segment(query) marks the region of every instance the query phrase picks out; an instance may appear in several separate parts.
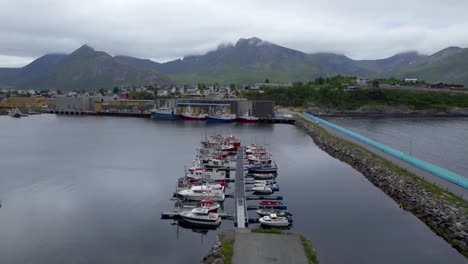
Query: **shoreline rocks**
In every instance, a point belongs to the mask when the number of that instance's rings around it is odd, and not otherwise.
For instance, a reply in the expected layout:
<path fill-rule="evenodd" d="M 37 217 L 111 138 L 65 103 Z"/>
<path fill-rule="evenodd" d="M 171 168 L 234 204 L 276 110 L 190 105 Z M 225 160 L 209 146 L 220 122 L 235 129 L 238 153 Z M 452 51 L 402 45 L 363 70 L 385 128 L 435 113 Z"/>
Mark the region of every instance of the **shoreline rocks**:
<path fill-rule="evenodd" d="M 219 233 L 216 237 L 214 244 L 206 256 L 202 259 L 202 263 L 205 264 L 223 264 L 224 260 L 222 252 L 222 242 L 225 240 L 234 240 L 234 230 L 226 230 L 224 231 Z"/>
<path fill-rule="evenodd" d="M 340 160 L 349 164 L 364 175 L 369 181 L 388 195 L 404 209 L 412 213 L 422 221 L 438 235 L 442 237 L 462 254 L 468 258 L 468 208 L 459 202 L 451 202 L 445 199 L 440 198 L 433 190 L 428 189 L 418 180 L 408 176 L 399 174 L 395 172 L 381 161 L 370 153 L 364 150 L 345 143 L 341 140 L 327 135 L 315 125 L 301 118 L 297 118 L 295 125 L 299 127 L 308 133 L 319 148 L 325 151 L 330 155 Z"/>

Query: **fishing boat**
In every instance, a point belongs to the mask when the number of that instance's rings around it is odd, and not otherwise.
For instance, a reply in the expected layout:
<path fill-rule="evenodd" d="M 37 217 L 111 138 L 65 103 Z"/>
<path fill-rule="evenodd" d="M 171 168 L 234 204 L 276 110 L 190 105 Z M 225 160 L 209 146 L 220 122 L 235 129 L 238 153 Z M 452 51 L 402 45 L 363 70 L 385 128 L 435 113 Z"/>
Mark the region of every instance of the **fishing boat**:
<path fill-rule="evenodd" d="M 155 119 L 172 120 L 176 120 L 180 118 L 179 115 L 176 114 L 175 110 L 168 107 L 162 107 L 160 108 L 151 110 L 151 118 Z"/>
<path fill-rule="evenodd" d="M 217 213 L 210 212 L 208 209 L 204 208 L 195 208 L 190 211 L 184 211 L 179 213 L 179 215 L 184 221 L 202 226 L 217 226 L 221 223 L 221 219 Z"/>
<path fill-rule="evenodd" d="M 259 221 L 262 225 L 272 227 L 287 227 L 291 224 L 288 218 L 289 217 L 279 216 L 275 214 L 269 214 L 271 215 L 264 216 L 259 219 Z"/>
<path fill-rule="evenodd" d="M 188 106 L 185 112 L 181 113 L 181 118 L 185 120 L 206 120 L 206 114 L 195 114 L 192 110 L 190 106 Z"/>
<path fill-rule="evenodd" d="M 260 123 L 260 119 L 258 117 L 250 116 L 246 114 L 246 115 L 239 117 L 238 120 L 239 121 L 242 123 Z"/>
<path fill-rule="evenodd" d="M 178 192 L 178 195 L 182 196 L 184 199 L 194 201 L 200 201 L 205 198 L 209 198 L 213 201 L 224 201 L 225 197 L 223 190 L 213 190 L 205 186 L 194 186 L 189 189 Z"/>
<path fill-rule="evenodd" d="M 8 113 L 8 115 L 12 117 L 19 118 L 23 116 L 22 112 L 17 108 L 13 108 L 15 109 L 10 109 Z"/>
<path fill-rule="evenodd" d="M 206 117 L 208 122 L 227 123 L 231 123 L 236 119 L 236 115 L 234 114 L 228 114 L 222 111 L 219 111 L 214 114 L 208 114 Z"/>

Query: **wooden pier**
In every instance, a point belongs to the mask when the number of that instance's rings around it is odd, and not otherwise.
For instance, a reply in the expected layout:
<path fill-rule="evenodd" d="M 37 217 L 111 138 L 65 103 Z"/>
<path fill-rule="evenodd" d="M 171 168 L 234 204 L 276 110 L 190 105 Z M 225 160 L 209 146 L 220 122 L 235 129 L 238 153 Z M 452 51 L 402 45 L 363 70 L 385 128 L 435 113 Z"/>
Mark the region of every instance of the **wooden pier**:
<path fill-rule="evenodd" d="M 235 224 L 237 228 L 242 229 L 246 227 L 246 222 L 248 225 L 248 218 L 246 202 L 245 194 L 244 167 L 244 147 L 238 147 L 237 155 L 236 172 L 235 189 L 235 193 L 236 211 Z"/>

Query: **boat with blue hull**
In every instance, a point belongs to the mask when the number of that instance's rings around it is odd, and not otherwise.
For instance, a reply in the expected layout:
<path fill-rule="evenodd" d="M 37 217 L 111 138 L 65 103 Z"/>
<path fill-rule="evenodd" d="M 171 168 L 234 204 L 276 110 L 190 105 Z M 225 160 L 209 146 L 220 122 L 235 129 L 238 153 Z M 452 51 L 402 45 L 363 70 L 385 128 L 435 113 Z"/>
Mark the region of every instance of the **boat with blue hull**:
<path fill-rule="evenodd" d="M 155 119 L 170 120 L 175 120 L 180 119 L 180 117 L 176 112 L 174 109 L 163 107 L 164 108 L 155 109 L 151 111 L 151 118 Z"/>
<path fill-rule="evenodd" d="M 208 115 L 206 116 L 207 122 L 222 123 L 231 123 L 236 119 L 235 115 L 230 115 L 226 114 L 228 115 Z"/>

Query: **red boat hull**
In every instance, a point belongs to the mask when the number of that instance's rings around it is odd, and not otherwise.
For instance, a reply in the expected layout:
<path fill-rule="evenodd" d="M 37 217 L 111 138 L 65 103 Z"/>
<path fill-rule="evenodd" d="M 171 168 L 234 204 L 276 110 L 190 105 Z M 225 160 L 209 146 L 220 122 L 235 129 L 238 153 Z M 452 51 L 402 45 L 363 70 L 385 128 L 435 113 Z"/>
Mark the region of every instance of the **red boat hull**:
<path fill-rule="evenodd" d="M 253 119 L 240 117 L 238 118 L 239 122 L 244 123 L 260 123 L 260 120 L 258 119 Z"/>
<path fill-rule="evenodd" d="M 187 120 L 206 120 L 206 117 L 196 116 L 194 116 L 184 115 L 182 113 L 181 117 L 182 119 Z"/>

